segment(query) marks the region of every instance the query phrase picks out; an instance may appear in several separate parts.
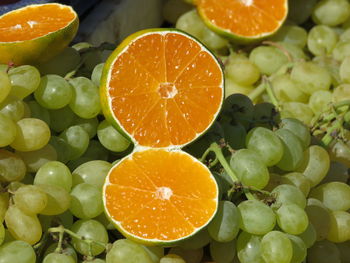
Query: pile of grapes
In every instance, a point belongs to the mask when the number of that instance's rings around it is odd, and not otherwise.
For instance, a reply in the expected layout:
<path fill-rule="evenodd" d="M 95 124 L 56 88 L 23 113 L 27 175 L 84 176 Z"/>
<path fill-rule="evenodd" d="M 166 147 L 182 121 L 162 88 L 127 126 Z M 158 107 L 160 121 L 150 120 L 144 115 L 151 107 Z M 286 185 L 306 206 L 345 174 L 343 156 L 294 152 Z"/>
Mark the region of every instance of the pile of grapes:
<path fill-rule="evenodd" d="M 203 231 L 171 248 L 144 246 L 124 238 L 106 218 L 102 201 L 102 188 L 106 175 L 114 163 L 131 152 L 132 146 L 102 115 L 98 88 L 105 59 L 116 46 L 108 44 L 93 47 L 87 43 L 79 43 L 65 49 L 61 54 L 44 64 L 36 65 L 0 65 L 0 263 L 70 263 L 79 262 L 102 263 L 198 263 L 205 262 L 228 263 L 350 263 L 350 188 L 349 183 L 350 147 L 350 5 L 347 0 L 290 0 L 289 19 L 276 35 L 256 45 L 233 45 L 207 28 L 193 8 L 180 0 L 168 0 L 164 7 L 164 16 L 169 23 L 197 37 L 215 53 L 225 66 L 225 86 L 226 98 L 220 115 L 209 131 L 185 149 L 210 167 L 219 185 L 220 199 L 217 215 Z"/>

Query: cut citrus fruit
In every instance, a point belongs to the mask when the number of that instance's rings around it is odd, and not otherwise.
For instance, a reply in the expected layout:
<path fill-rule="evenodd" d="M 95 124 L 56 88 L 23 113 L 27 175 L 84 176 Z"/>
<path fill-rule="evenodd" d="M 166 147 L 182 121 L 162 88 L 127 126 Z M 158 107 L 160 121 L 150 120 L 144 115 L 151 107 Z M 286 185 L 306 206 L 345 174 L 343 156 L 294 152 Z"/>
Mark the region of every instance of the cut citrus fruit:
<path fill-rule="evenodd" d="M 190 155 L 180 150 L 149 149 L 142 151 L 137 151 L 126 157 L 114 166 L 108 174 L 103 190 L 104 205 L 106 213 L 120 232 L 130 239 L 149 245 L 169 245 L 193 235 L 208 224 L 215 214 L 218 204 L 218 188 L 214 178 L 207 167 Z"/>
<path fill-rule="evenodd" d="M 179 30 L 167 29 L 148 29 L 136 33 L 125 39 L 109 58 L 104 67 L 101 83 L 101 96 L 103 112 L 108 120 L 137 145 L 160 148 L 165 147 L 179 148 L 193 141 L 208 129 L 214 121 L 220 110 L 223 98 L 223 87 L 224 83 L 223 70 L 214 55 L 204 46 L 194 38 Z"/>
<path fill-rule="evenodd" d="M 71 7 L 64 5 L 55 3 L 47 4 L 31 5 L 12 11 L 0 16 L 0 63 L 6 63 L 13 62 L 16 64 L 27 64 L 43 62 L 55 56 L 67 46 L 72 40 L 76 34 L 79 25 L 78 16 Z"/>
<path fill-rule="evenodd" d="M 218 33 L 237 42 L 241 42 L 243 43 L 256 41 L 273 34 L 281 27 L 287 16 L 288 10 L 288 0 L 202 0 L 196 0 L 197 9 L 200 15 L 209 28 Z"/>

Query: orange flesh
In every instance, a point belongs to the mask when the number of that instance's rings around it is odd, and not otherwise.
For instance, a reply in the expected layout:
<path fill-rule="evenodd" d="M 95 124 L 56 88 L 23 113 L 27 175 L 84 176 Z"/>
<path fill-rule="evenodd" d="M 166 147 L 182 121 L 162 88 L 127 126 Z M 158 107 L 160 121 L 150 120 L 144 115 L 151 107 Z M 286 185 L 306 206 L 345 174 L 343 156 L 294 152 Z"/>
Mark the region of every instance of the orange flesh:
<path fill-rule="evenodd" d="M 111 217 L 118 222 L 124 230 L 140 238 L 154 239 L 167 241 L 174 240 L 190 235 L 198 228 L 206 225 L 216 211 L 218 194 L 216 184 L 208 169 L 183 152 L 171 152 L 164 150 L 148 150 L 133 153 L 130 158 L 125 159 L 114 168 L 109 175 L 109 183 L 105 188 L 106 208 Z"/>
<path fill-rule="evenodd" d="M 197 0 L 198 9 L 211 23 L 220 28 L 238 35 L 248 37 L 254 37 L 269 33 L 276 31 L 284 20 L 287 14 L 287 0 L 208 0 Z"/>
<path fill-rule="evenodd" d="M 65 7 L 55 4 L 44 4 L 46 5 L 31 6 L 8 13 L 0 17 L 0 42 L 9 42 L 29 40 L 37 38 L 59 30 L 65 27 L 76 18 L 75 14 L 69 7 Z"/>
<path fill-rule="evenodd" d="M 121 125 L 140 145 L 154 147 L 166 147 L 170 145 L 182 145 L 193 140 L 201 133 L 206 130 L 213 120 L 221 105 L 223 95 L 222 86 L 222 72 L 216 60 L 196 42 L 180 33 L 153 33 L 134 40 L 114 62 L 108 87 L 112 110 Z"/>

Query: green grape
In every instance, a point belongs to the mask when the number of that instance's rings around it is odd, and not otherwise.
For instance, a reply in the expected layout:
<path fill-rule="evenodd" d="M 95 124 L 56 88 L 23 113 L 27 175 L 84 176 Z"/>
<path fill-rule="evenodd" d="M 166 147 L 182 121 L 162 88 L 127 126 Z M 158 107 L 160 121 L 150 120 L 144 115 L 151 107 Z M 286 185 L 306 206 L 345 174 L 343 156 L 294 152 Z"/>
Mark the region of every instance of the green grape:
<path fill-rule="evenodd" d="M 11 152 L 4 149 L 0 149 L 0 182 L 6 182 L 19 181 L 23 179 L 26 173 L 26 168 L 25 164 L 21 158 L 16 154 Z"/>
<path fill-rule="evenodd" d="M 297 235 L 303 233 L 306 229 L 309 223 L 308 218 L 308 217 L 305 211 L 297 205 L 295 204 L 282 204 L 280 208 L 276 211 L 277 219 L 278 226 L 285 232 L 289 234 Z"/>
<path fill-rule="evenodd" d="M 291 79 L 290 75 L 285 73 L 286 74 L 281 74 L 273 77 L 271 84 L 275 95 L 278 100 L 282 102 L 294 101 L 295 102 L 306 102 L 308 99 L 308 95 L 301 91 L 301 87 L 300 89 L 301 84 L 295 80 Z"/>
<path fill-rule="evenodd" d="M 109 151 L 97 140 L 90 140 L 89 145 L 82 157 L 86 157 L 91 159 L 94 160 L 103 160 L 107 161 L 109 156 Z"/>
<path fill-rule="evenodd" d="M 236 250 L 237 248 L 237 256 L 240 262 L 243 263 L 264 263 L 266 262 L 262 259 L 261 252 L 261 236 L 253 235 L 250 234 L 246 232 L 242 231 L 239 236 L 236 243 L 237 243 Z"/>
<path fill-rule="evenodd" d="M 90 139 L 92 138 L 96 135 L 99 122 L 97 118 L 85 119 L 78 117 L 76 117 L 74 121 L 74 126 L 79 126 L 83 128 L 88 134 Z"/>
<path fill-rule="evenodd" d="M 279 42 L 279 41 L 293 44 L 301 48 L 302 48 L 306 45 L 307 39 L 307 33 L 305 29 L 301 27 L 293 25 L 283 25 L 278 31 L 277 33 L 273 35 L 270 39 L 271 40 L 275 42 Z"/>
<path fill-rule="evenodd" d="M 212 259 L 217 263 L 231 263 L 235 256 L 236 252 L 236 240 L 231 240 L 233 241 L 223 243 L 215 241 L 210 242 L 210 254 Z"/>
<path fill-rule="evenodd" d="M 346 144 L 340 140 L 337 140 L 336 142 L 330 145 L 329 153 L 330 157 L 331 160 L 339 162 L 344 164 L 349 167 L 350 163 L 350 148 L 348 144 Z"/>
<path fill-rule="evenodd" d="M 250 61 L 252 61 L 259 69 L 262 75 L 263 74 L 270 75 L 274 73 L 285 64 L 288 63 L 288 59 L 286 55 L 280 50 L 277 48 L 273 46 L 259 46 L 255 48 L 254 48 L 250 54 L 249 57 Z"/>
<path fill-rule="evenodd" d="M 32 245 L 38 242 L 42 235 L 42 230 L 40 222 L 36 216 L 37 215 L 27 215 L 16 206 L 12 204 L 8 209 L 5 215 L 5 219 L 6 225 L 11 234 L 18 240 L 24 241 Z"/>
<path fill-rule="evenodd" d="M 12 95 L 9 95 L 0 105 L 0 113 L 10 118 L 14 121 L 16 122 L 23 118 L 24 114 L 24 102 L 20 99 Z"/>
<path fill-rule="evenodd" d="M 4 241 L 5 237 L 5 229 L 2 223 L 0 223 L 0 247 L 1 245 Z"/>
<path fill-rule="evenodd" d="M 340 62 L 344 60 L 347 56 L 350 56 L 350 41 L 339 41 L 334 48 L 332 52 L 332 55 L 334 59 Z"/>
<path fill-rule="evenodd" d="M 129 147 L 130 143 L 130 141 L 128 140 L 120 133 L 110 124 L 105 120 L 101 122 L 100 123 L 97 129 L 97 135 L 99 140 L 104 147 L 111 151 L 117 152 L 121 152 L 125 150 Z"/>
<path fill-rule="evenodd" d="M 288 53 L 291 58 L 291 59 L 296 61 L 301 60 L 308 60 L 309 58 L 305 53 L 302 48 L 295 44 L 286 42 L 277 42 L 277 46 L 278 45 Z M 284 69 L 283 68 L 283 67 L 287 67 L 290 65 L 286 64 L 279 69 L 280 70 Z"/>
<path fill-rule="evenodd" d="M 35 263 L 36 261 L 36 255 L 34 250 L 31 245 L 23 241 L 14 241 L 8 242 L 0 246 L 0 263 L 15 263 L 13 262 L 22 263 Z"/>
<path fill-rule="evenodd" d="M 346 183 L 349 177 L 348 171 L 348 167 L 342 163 L 338 162 L 331 161 L 330 166 L 330 168 L 326 176 L 322 181 L 321 184 L 336 181 Z"/>
<path fill-rule="evenodd" d="M 95 258 L 92 260 L 83 261 L 82 263 L 106 263 L 106 261 L 102 259 L 98 258 Z"/>
<path fill-rule="evenodd" d="M 80 55 L 78 51 L 71 47 L 66 47 L 65 49 L 56 56 L 48 61 L 38 65 L 38 67 L 40 71 L 43 75 L 51 74 L 55 74 L 59 75 L 63 77 L 68 73 L 76 69 L 81 61 L 81 59 Z"/>
<path fill-rule="evenodd" d="M 17 208 L 21 210 L 24 213 L 28 215 L 35 215 L 39 213 L 46 207 L 48 200 L 46 193 L 43 191 L 38 187 L 34 185 L 26 185 L 21 187 L 16 191 L 14 196 L 13 199 Z"/>
<path fill-rule="evenodd" d="M 304 156 L 302 161 L 300 165 L 297 169 L 297 171 L 303 173 L 305 177 L 309 179 L 311 187 L 313 187 L 320 183 L 327 173 L 329 169 L 330 165 L 330 161 L 329 156 L 326 150 L 321 147 L 316 145 L 312 145 L 304 152 Z"/>
<path fill-rule="evenodd" d="M 70 210 L 73 215 L 79 218 L 83 219 L 87 219 L 92 218 L 97 216 L 103 212 L 103 206 L 102 199 L 101 190 L 94 186 L 86 183 L 82 183 L 77 185 L 72 189 L 71 194 L 71 198 Z"/>
<path fill-rule="evenodd" d="M 57 161 L 59 161 L 63 163 L 67 163 L 70 157 L 68 154 L 70 147 L 67 142 L 63 139 L 59 137 L 55 136 L 51 136 L 49 143 L 55 150 L 57 155 Z"/>
<path fill-rule="evenodd" d="M 230 95 L 239 93 L 244 95 L 248 95 L 253 91 L 254 87 L 252 86 L 245 86 L 237 83 L 233 80 L 227 76 L 225 78 L 225 98 L 229 97 Z"/>
<path fill-rule="evenodd" d="M 288 118 L 284 118 L 281 122 L 281 127 L 288 130 L 294 134 L 301 142 L 303 147 L 303 149 L 307 149 L 310 143 L 311 139 L 309 128 L 299 120 L 298 119 Z"/>
<path fill-rule="evenodd" d="M 54 147 L 49 144 L 47 144 L 42 148 L 38 150 L 35 151 L 25 152 L 16 151 L 16 154 L 21 157 L 25 164 L 28 172 L 37 172 L 41 166 L 42 166 L 48 162 L 57 160 L 57 153 Z"/>
<path fill-rule="evenodd" d="M 50 161 L 41 166 L 40 168 L 37 172 L 35 177 L 34 180 L 34 184 L 37 185 L 50 185 L 62 187 L 64 189 L 68 192 L 71 190 L 72 184 L 72 175 L 70 171 L 66 165 L 58 161 Z"/>
<path fill-rule="evenodd" d="M 10 144 L 15 140 L 17 133 L 17 126 L 15 122 L 4 114 L 0 113 L 0 147 L 4 147 Z"/>
<path fill-rule="evenodd" d="M 172 247 L 169 251 L 168 253 L 171 254 L 175 254 L 179 256 L 184 259 L 186 263 L 198 263 L 202 262 L 203 255 L 204 253 L 203 248 L 193 249 L 195 250 L 190 250 L 184 249 L 180 247 Z M 155 262 L 153 263 L 158 263 L 160 258 L 157 258 L 159 259 Z M 160 254 L 160 257 L 164 256 L 164 252 L 162 251 L 163 252 L 161 256 Z M 151 248 L 153 247 L 148 247 Z"/>
<path fill-rule="evenodd" d="M 291 261 L 293 253 L 293 248 L 292 244 L 287 235 L 279 231 L 271 231 L 264 236 L 261 241 L 261 253 L 262 257 L 266 262 L 273 263 L 288 263 Z"/>
<path fill-rule="evenodd" d="M 347 28 L 341 33 L 340 38 L 339 40 L 342 41 L 346 41 L 350 40 L 350 32 L 349 28 Z M 350 19 L 346 20 L 349 21 L 349 20 Z"/>
<path fill-rule="evenodd" d="M 313 10 L 312 14 L 312 18 L 315 23 L 320 24 L 331 26 L 336 26 L 343 23 L 344 22 L 349 18 L 350 14 L 350 5 L 347 0 L 320 0 L 316 5 Z"/>
<path fill-rule="evenodd" d="M 338 41 L 339 38 L 337 33 L 330 27 L 325 25 L 315 25 L 310 31 L 308 35 L 307 44 L 308 48 L 311 52 L 313 55 L 317 56 L 326 55 L 330 54 Z"/>
<path fill-rule="evenodd" d="M 57 132 L 61 132 L 66 129 L 73 124 L 73 122 L 75 119 L 75 115 L 72 110 L 68 107 L 65 107 L 60 109 L 54 110 L 49 110 L 50 120 L 51 120 L 50 127 L 53 131 Z"/>
<path fill-rule="evenodd" d="M 100 82 L 102 74 L 103 66 L 104 68 L 105 63 L 99 63 L 101 64 L 97 64 L 93 70 L 91 75 L 91 79 L 94 84 L 99 87 L 100 86 Z"/>
<path fill-rule="evenodd" d="M 68 255 L 55 252 L 46 255 L 43 260 L 43 263 L 74 263 L 76 262 L 72 257 Z"/>
<path fill-rule="evenodd" d="M 333 94 L 332 102 L 340 102 L 344 100 L 350 100 L 350 84 L 342 84 L 340 85 L 334 89 Z"/>
<path fill-rule="evenodd" d="M 159 263 L 186 263 L 184 259 L 181 257 L 175 254 L 168 254 L 166 255 L 160 259 Z M 131 263 L 131 261 L 129 262 Z"/>
<path fill-rule="evenodd" d="M 284 102 L 282 106 L 282 113 L 281 111 L 282 118 L 295 118 L 300 120 L 304 123 L 308 125 L 310 125 L 312 120 L 314 116 L 314 114 L 310 107 L 306 104 L 297 102 Z"/>
<path fill-rule="evenodd" d="M 245 148 L 246 132 L 244 126 L 240 124 L 232 125 L 228 123 L 222 123 L 221 125 L 224 131 L 225 138 L 225 142 L 229 144 L 232 149 L 238 150 L 244 148 Z"/>
<path fill-rule="evenodd" d="M 59 137 L 61 138 L 67 143 L 69 151 L 67 154 L 69 155 L 69 159 L 71 160 L 76 159 L 82 156 L 86 150 L 88 146 L 89 142 L 89 136 L 85 129 L 79 126 L 71 126 L 60 134 Z"/>
<path fill-rule="evenodd" d="M 256 152 L 260 157 L 263 162 L 268 166 L 272 166 L 278 163 L 281 159 L 283 155 L 283 146 L 281 141 L 278 136 L 268 129 L 261 127 L 256 127 L 249 131 L 248 135 L 247 133 L 246 144 L 247 148 Z"/>
<path fill-rule="evenodd" d="M 349 83 L 350 83 L 350 69 L 349 71 L 350 65 L 350 57 L 346 57 L 342 62 L 339 69 L 339 74 L 342 82 Z"/>
<path fill-rule="evenodd" d="M 323 202 L 324 205 L 329 209 L 333 211 L 341 210 L 342 211 L 346 211 L 350 209 L 350 186 L 345 183 L 339 182 L 332 182 L 323 184 L 311 190 L 310 197 L 315 198 Z"/>
<path fill-rule="evenodd" d="M 73 89 L 73 95 L 72 99 L 69 104 L 69 106 L 75 114 L 82 118 L 86 118 L 87 119 L 92 118 L 96 116 L 100 113 L 101 108 L 100 103 L 99 91 L 97 87 L 92 83 L 92 81 L 84 77 L 77 77 L 69 81 Z"/>
<path fill-rule="evenodd" d="M 310 96 L 310 97 L 308 105 L 315 114 L 322 113 L 327 106 L 331 103 L 332 99 L 332 94 L 330 91 L 320 90 L 315 92 Z"/>
<path fill-rule="evenodd" d="M 35 90 L 34 95 L 37 102 L 42 106 L 48 109 L 59 109 L 64 107 L 69 104 L 72 98 L 73 94 L 72 89 L 68 82 L 61 76 L 49 74 L 51 75 L 42 76 L 39 87 Z"/>
<path fill-rule="evenodd" d="M 105 214 L 106 213 L 102 213 L 97 216 L 98 217 L 93 218 L 93 219 L 98 221 L 99 222 L 108 230 L 115 230 L 115 227 L 113 223 L 109 220 Z"/>
<path fill-rule="evenodd" d="M 307 260 L 308 263 L 328 263 L 332 262 L 333 263 L 341 263 L 340 257 L 340 253 L 336 245 L 326 240 L 316 242 L 312 247 L 308 249 Z"/>
<path fill-rule="evenodd" d="M 344 263 L 350 263 L 350 241 L 346 241 L 348 242 L 338 243 L 336 245 L 340 253 L 341 262 Z"/>
<path fill-rule="evenodd" d="M 235 82 L 241 85 L 248 86 L 252 85 L 259 80 L 260 76 L 260 72 L 258 67 L 247 58 L 245 56 L 231 55 L 229 58 L 228 63 L 225 67 L 225 72 L 227 76 Z"/>
<path fill-rule="evenodd" d="M 40 81 L 40 75 L 39 71 L 35 67 L 28 65 L 22 65 L 22 66 L 11 68 L 10 69 L 8 73 L 11 82 L 12 88 L 10 92 L 10 94 L 22 99 L 27 96 L 33 92 L 38 88 Z"/>
<path fill-rule="evenodd" d="M 314 227 L 310 222 L 306 230 L 302 233 L 297 236 L 302 239 L 307 248 L 310 248 L 316 241 L 317 236 L 316 231 Z"/>
<path fill-rule="evenodd" d="M 276 187 L 276 188 L 272 190 L 271 194 L 275 195 L 276 199 L 276 205 L 278 206 L 286 204 L 295 204 L 302 208 L 305 208 L 306 204 L 306 199 L 303 193 L 296 187 L 292 185 L 285 184 L 281 184 Z"/>
<path fill-rule="evenodd" d="M 240 216 L 239 211 L 233 203 L 229 201 L 220 201 L 217 212 L 213 220 L 209 223 L 208 228 L 209 235 L 215 240 L 219 242 L 228 242 L 233 240 L 237 235 L 239 230 L 240 220 Z"/>
<path fill-rule="evenodd" d="M 11 83 L 8 74 L 6 72 L 0 71 L 0 103 L 2 103 L 8 95 L 10 93 L 11 89 Z"/>
<path fill-rule="evenodd" d="M 231 162 L 230 160 L 230 165 L 240 181 L 247 186 L 252 186 L 259 189 L 263 189 L 267 184 L 269 180 L 269 174 L 266 165 L 261 158 L 255 151 L 248 149 L 241 149 L 232 155 Z"/>
<path fill-rule="evenodd" d="M 303 92 L 310 95 L 318 90 L 327 90 L 330 88 L 332 80 L 331 76 L 326 69 L 323 68 L 312 62 L 298 62 L 293 66 L 291 73 L 291 78 L 297 82 L 301 83 L 300 87 Z"/>
<path fill-rule="evenodd" d="M 72 258 L 72 260 L 73 258 L 75 263 L 78 259 L 77 255 L 75 251 L 72 246 L 68 245 L 65 245 L 65 247 L 61 247 L 60 254 L 63 254 Z M 48 256 L 47 255 L 52 253 L 55 252 L 56 248 L 58 247 L 58 243 L 53 243 L 47 248 L 44 254 L 44 257 Z"/>
<path fill-rule="evenodd" d="M 31 110 L 29 106 L 28 107 L 28 102 L 24 102 L 23 100 L 24 111 L 23 118 L 30 118 L 31 116 Z"/>
<path fill-rule="evenodd" d="M 48 200 L 46 207 L 41 212 L 41 214 L 46 215 L 56 215 L 60 214 L 64 212 L 69 208 L 70 204 L 70 196 L 68 192 L 64 189 L 58 186 L 50 185 L 37 185 L 47 194 Z"/>
<path fill-rule="evenodd" d="M 343 211 L 331 211 L 330 214 L 330 229 L 327 238 L 330 241 L 335 243 L 339 243 L 344 242 L 350 240 L 350 213 Z"/>
<path fill-rule="evenodd" d="M 270 207 L 263 203 L 257 200 L 247 200 L 242 202 L 238 205 L 238 209 L 241 215 L 240 226 L 242 230 L 251 234 L 258 235 L 263 235 L 267 233 L 273 229 L 276 223 L 276 215 Z"/>
<path fill-rule="evenodd" d="M 80 165 L 72 172 L 73 180 L 73 186 L 75 186 L 82 183 L 87 183 L 94 186 L 98 189 L 102 189 L 106 177 L 109 171 L 112 167 L 112 165 L 108 162 L 101 160 L 93 160 Z"/>
<path fill-rule="evenodd" d="M 308 196 L 310 189 L 310 181 L 301 173 L 296 172 L 292 172 L 292 173 L 285 174 L 281 179 L 282 184 L 288 184 L 296 186 L 304 195 L 306 197 Z"/>
<path fill-rule="evenodd" d="M 33 101 L 26 102 L 29 108 L 31 113 L 30 116 L 32 118 L 36 118 L 42 120 L 48 124 L 50 126 L 51 123 L 49 111 L 45 108 L 40 105 L 39 103 L 33 100 Z"/>
<path fill-rule="evenodd" d="M 306 213 L 308 214 L 309 222 L 314 226 L 316 233 L 316 240 L 323 240 L 327 238 L 329 232 L 330 226 L 330 211 L 325 207 L 323 203 L 318 200 L 313 198 L 309 198 L 308 201 L 307 205 L 305 208 Z"/>
<path fill-rule="evenodd" d="M 0 223 L 2 223 L 4 219 L 4 217 L 9 205 L 9 193 L 7 192 L 1 192 L 0 195 Z M 3 190 L 2 186 L 1 188 L 0 186 L 0 190 Z"/>
<path fill-rule="evenodd" d="M 301 0 L 289 0 L 288 3 L 288 19 L 298 24 L 302 24 L 307 20 L 308 20 L 316 3 L 317 3 L 317 0 L 307 0 L 309 1 Z"/>
<path fill-rule="evenodd" d="M 327 70 L 330 74 L 332 78 L 332 85 L 335 86 L 339 85 L 339 84 L 341 81 L 339 73 L 340 62 L 332 57 L 330 56 L 315 56 L 312 61 L 318 65 L 319 66 Z"/>
<path fill-rule="evenodd" d="M 33 118 L 26 118 L 17 122 L 17 133 L 14 141 L 9 145 L 16 150 L 25 152 L 37 150 L 45 146 L 49 142 L 51 133 L 49 128 L 47 124 L 41 120 Z"/>
<path fill-rule="evenodd" d="M 203 247 L 209 244 L 211 238 L 207 229 L 202 229 L 204 230 L 201 230 L 194 235 L 189 238 L 182 241 L 177 244 L 180 247 L 189 250 L 198 249 Z"/>
<path fill-rule="evenodd" d="M 283 148 L 283 154 L 282 159 L 275 165 L 282 170 L 287 171 L 292 171 L 296 169 L 296 168 L 300 166 L 303 156 L 303 150 L 301 141 L 289 130 L 285 128 L 282 128 L 274 132 L 278 135 L 282 142 Z"/>
<path fill-rule="evenodd" d="M 307 248 L 304 242 L 300 237 L 292 235 L 287 235 L 292 244 L 293 250 L 293 254 L 290 263 L 298 263 L 303 262 L 306 257 L 307 253 Z"/>

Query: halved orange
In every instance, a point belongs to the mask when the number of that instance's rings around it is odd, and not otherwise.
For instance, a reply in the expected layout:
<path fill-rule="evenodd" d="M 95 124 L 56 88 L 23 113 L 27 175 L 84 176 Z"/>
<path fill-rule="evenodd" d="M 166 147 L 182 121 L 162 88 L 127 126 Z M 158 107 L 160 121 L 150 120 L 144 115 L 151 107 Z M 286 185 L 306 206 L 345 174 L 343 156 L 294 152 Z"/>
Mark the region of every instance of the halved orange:
<path fill-rule="evenodd" d="M 106 213 L 119 231 L 127 237 L 141 243 L 152 245 L 160 245 L 167 246 L 193 235 L 208 224 L 215 214 L 218 204 L 218 188 L 214 178 L 206 166 L 190 155 L 180 150 L 149 149 L 142 151 L 137 151 L 126 157 L 114 166 L 107 176 L 103 191 L 103 200 Z"/>
<path fill-rule="evenodd" d="M 27 64 L 43 62 L 53 57 L 69 45 L 76 34 L 79 25 L 78 16 L 70 6 L 54 3 L 47 4 L 31 5 L 12 11 L 0 16 L 0 63 L 6 63 L 13 62 L 16 64 Z"/>
<path fill-rule="evenodd" d="M 244 43 L 256 41 L 269 36 L 276 32 L 281 27 L 287 16 L 288 12 L 288 0 L 196 0 L 197 9 L 200 15 L 207 26 L 217 33 L 229 38 L 234 41 Z"/>
<path fill-rule="evenodd" d="M 124 40 L 108 59 L 104 67 L 101 83 L 101 94 L 102 108 L 106 118 L 137 145 L 148 147 L 166 148 L 179 148 L 193 141 L 207 130 L 214 121 L 220 110 L 223 99 L 223 89 L 224 83 L 223 70 L 215 57 L 207 48 L 194 38 L 181 31 L 173 29 L 149 29 L 135 33 Z"/>

